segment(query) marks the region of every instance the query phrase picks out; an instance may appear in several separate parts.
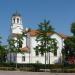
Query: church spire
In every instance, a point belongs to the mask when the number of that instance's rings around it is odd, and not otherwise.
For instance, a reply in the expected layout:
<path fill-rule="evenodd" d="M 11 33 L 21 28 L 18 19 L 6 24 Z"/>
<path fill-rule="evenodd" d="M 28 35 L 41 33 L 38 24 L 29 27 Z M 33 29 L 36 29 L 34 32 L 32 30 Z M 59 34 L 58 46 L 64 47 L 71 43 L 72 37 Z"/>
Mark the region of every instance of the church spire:
<path fill-rule="evenodd" d="M 17 16 L 21 17 L 21 14 L 17 11 L 11 16 Z"/>

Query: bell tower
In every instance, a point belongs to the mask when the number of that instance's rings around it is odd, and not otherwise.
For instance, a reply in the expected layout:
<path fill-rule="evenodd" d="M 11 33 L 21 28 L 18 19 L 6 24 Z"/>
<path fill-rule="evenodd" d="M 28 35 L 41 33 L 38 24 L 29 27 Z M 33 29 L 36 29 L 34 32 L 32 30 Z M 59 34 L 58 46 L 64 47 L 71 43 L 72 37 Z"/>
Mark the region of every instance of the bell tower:
<path fill-rule="evenodd" d="M 11 33 L 17 34 L 21 34 L 23 30 L 22 19 L 21 15 L 17 12 L 13 14 L 11 20 Z"/>

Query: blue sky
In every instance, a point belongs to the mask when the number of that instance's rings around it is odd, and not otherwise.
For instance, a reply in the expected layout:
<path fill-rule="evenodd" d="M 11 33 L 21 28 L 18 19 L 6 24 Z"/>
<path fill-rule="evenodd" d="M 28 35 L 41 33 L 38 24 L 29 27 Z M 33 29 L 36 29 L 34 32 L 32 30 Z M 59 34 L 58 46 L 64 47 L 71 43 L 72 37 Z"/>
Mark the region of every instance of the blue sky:
<path fill-rule="evenodd" d="M 24 28 L 27 27 L 34 29 L 38 27 L 37 25 L 45 19 L 50 20 L 51 24 L 55 29 L 56 32 L 61 33 L 68 35 L 71 35 L 70 31 L 71 23 L 74 22 L 75 22 L 75 0 L 0 0 L 0 34 L 2 37 L 3 44 L 6 44 L 7 39 L 10 33 L 11 19 L 12 14 L 17 10 L 22 16 L 23 20 L 23 24 Z"/>

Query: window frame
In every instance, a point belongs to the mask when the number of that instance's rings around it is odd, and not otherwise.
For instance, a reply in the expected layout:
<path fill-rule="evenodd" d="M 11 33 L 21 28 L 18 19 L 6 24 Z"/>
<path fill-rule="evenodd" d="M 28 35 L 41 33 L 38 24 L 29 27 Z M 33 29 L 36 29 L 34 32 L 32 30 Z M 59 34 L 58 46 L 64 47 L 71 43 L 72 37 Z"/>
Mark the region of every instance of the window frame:
<path fill-rule="evenodd" d="M 22 58 L 22 62 L 23 62 L 27 59 L 26 58 L 23 54 Z"/>

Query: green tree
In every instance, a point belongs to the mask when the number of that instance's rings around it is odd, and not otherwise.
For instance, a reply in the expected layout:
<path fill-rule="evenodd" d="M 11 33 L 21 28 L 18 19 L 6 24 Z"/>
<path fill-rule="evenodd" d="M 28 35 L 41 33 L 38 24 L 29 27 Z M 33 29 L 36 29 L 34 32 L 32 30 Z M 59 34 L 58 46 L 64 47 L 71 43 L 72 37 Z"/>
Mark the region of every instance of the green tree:
<path fill-rule="evenodd" d="M 18 34 L 16 35 L 16 39 L 13 38 L 13 37 L 8 40 L 9 45 L 9 49 L 10 55 L 12 53 L 16 54 L 16 59 L 17 57 L 17 53 L 24 53 L 19 49 L 22 48 L 23 40 L 24 33 L 22 34 Z M 17 61 L 16 63 L 16 69 L 17 67 Z M 11 58 L 10 57 L 10 59 L 11 59 Z"/>
<path fill-rule="evenodd" d="M 6 46 L 2 45 L 2 40 L 1 42 L 2 37 L 0 35 L 0 61 L 1 63 L 6 62 L 6 58 L 7 52 Z"/>
<path fill-rule="evenodd" d="M 71 31 L 75 37 L 75 22 L 71 24 Z"/>
<path fill-rule="evenodd" d="M 2 42 L 1 40 L 2 38 L 0 35 L 0 46 Z"/>
<path fill-rule="evenodd" d="M 71 26 L 71 31 L 73 34 L 73 36 L 66 37 L 68 38 L 64 40 L 64 45 L 65 43 L 63 50 L 64 61 L 67 61 L 69 57 L 73 57 L 74 56 L 75 58 L 75 23 L 72 23 Z M 71 58 L 71 60 L 72 60 L 72 59 Z M 74 60 L 75 60 L 75 59 L 74 58 Z M 74 63 L 74 62 L 73 61 L 73 63 Z"/>
<path fill-rule="evenodd" d="M 11 38 L 9 39 L 8 40 L 9 50 L 10 54 L 11 52 L 15 52 L 16 50 L 15 43 L 17 42 L 13 39 L 15 38 Z"/>
<path fill-rule="evenodd" d="M 6 50 L 5 46 L 0 45 L 0 61 L 1 63 L 6 62 L 6 61 L 7 49 Z"/>
<path fill-rule="evenodd" d="M 54 31 L 54 30 L 50 24 L 50 22 L 45 20 L 44 21 L 44 22 L 39 24 L 38 28 L 39 27 L 37 30 L 37 35 L 36 40 L 38 44 L 34 49 L 35 49 L 36 55 L 39 55 L 39 53 L 42 55 L 46 54 L 45 55 L 45 64 L 46 66 L 46 61 L 47 59 L 46 60 L 47 54 L 48 52 L 49 54 L 49 65 L 50 63 L 50 52 L 54 52 L 56 55 L 57 51 L 56 53 L 57 47 L 57 43 L 55 39 L 50 37 L 50 34 L 55 32 Z"/>
<path fill-rule="evenodd" d="M 65 46 L 64 45 L 63 51 L 64 59 L 62 60 L 67 61 L 69 57 L 73 57 L 74 56 L 75 58 L 75 36 L 70 36 L 72 37 L 68 37 L 64 42 Z M 70 61 L 71 61 L 71 60 L 70 59 Z M 73 63 L 74 63 L 74 62 L 73 61 Z"/>

